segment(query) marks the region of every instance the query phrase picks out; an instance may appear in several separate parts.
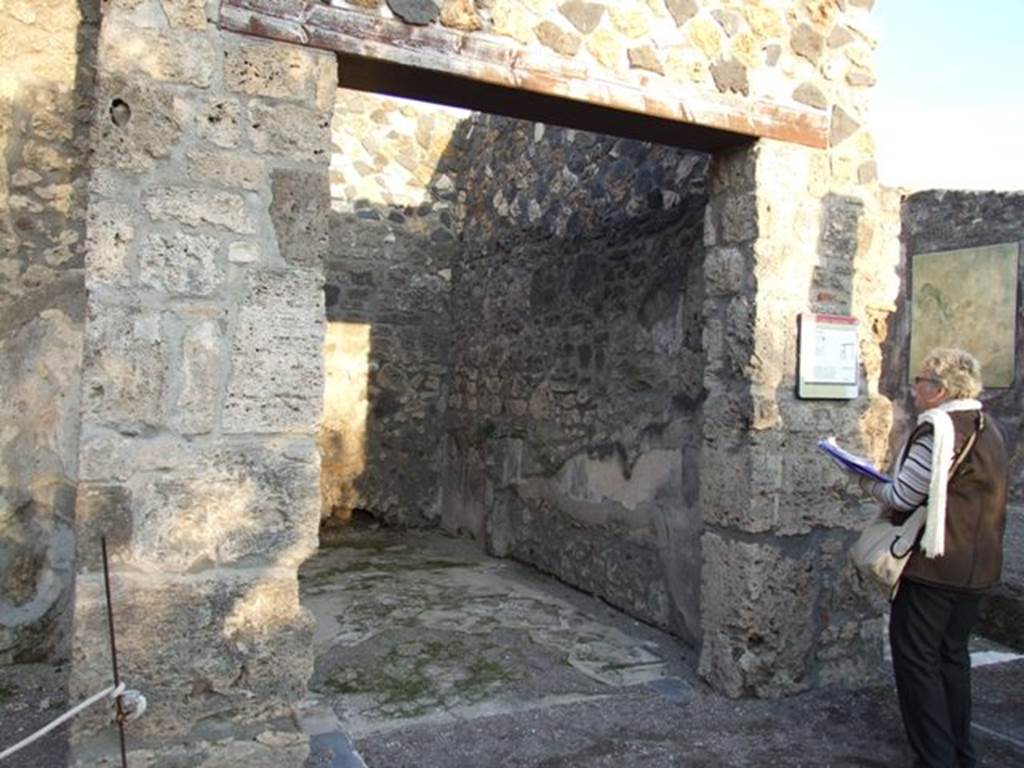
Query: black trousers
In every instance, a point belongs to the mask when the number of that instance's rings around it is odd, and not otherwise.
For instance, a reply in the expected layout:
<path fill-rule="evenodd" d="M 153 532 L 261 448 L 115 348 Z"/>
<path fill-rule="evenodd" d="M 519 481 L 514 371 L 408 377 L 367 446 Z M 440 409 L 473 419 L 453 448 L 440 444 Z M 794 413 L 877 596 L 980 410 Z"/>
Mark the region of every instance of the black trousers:
<path fill-rule="evenodd" d="M 971 688 L 968 638 L 978 615 L 981 594 L 957 592 L 902 580 L 890 613 L 890 641 L 901 714 L 908 739 L 916 757 L 915 768 L 970 768 L 977 763 L 971 739 Z"/>

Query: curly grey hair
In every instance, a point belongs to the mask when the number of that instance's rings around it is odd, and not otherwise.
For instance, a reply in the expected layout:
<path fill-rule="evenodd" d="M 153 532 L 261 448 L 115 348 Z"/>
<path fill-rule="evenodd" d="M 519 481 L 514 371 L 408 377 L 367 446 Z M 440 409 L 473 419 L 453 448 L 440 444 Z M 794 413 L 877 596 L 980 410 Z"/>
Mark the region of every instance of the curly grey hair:
<path fill-rule="evenodd" d="M 946 390 L 952 399 L 974 398 L 981 392 L 983 387 L 980 363 L 974 356 L 963 350 L 951 348 L 937 348 L 930 351 L 921 363 L 922 370 L 929 372 Z"/>

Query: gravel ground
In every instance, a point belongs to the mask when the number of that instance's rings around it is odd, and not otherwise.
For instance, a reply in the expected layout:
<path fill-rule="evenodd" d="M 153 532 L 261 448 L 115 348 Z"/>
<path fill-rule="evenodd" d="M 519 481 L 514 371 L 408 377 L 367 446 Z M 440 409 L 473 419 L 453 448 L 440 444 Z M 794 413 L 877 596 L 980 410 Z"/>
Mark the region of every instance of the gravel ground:
<path fill-rule="evenodd" d="M 32 664 L 0 667 L 0 748 L 5 748 L 19 741 L 61 715 L 68 708 L 66 692 L 66 668 Z M 57 730 L 1 763 L 4 768 L 54 768 L 65 765 L 67 750 L 66 732 Z"/>

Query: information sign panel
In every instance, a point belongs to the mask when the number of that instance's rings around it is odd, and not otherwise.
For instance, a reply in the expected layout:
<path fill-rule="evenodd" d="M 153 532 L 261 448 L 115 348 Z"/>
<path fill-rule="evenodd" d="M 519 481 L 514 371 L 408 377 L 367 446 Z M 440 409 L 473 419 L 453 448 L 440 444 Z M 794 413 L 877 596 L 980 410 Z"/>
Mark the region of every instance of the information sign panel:
<path fill-rule="evenodd" d="M 805 313 L 800 315 L 800 334 L 798 396 L 807 399 L 853 399 L 859 395 L 858 320 L 854 317 Z"/>

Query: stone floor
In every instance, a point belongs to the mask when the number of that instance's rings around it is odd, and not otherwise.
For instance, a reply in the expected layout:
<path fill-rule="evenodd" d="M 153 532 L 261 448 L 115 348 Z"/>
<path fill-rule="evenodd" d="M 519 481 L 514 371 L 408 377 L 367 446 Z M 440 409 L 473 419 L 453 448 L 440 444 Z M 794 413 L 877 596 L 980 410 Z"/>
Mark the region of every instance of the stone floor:
<path fill-rule="evenodd" d="M 316 663 L 310 698 L 299 715 L 313 751 L 304 768 L 567 768 L 703 766 L 909 766 L 893 691 L 883 669 L 877 685 L 860 691 L 824 690 L 776 701 L 734 701 L 715 695 L 696 677 L 694 652 L 671 637 L 516 563 L 484 557 L 472 543 L 423 532 L 404 532 L 355 526 L 328 543 L 301 571 L 303 602 L 317 616 Z M 979 642 L 975 674 L 975 732 L 983 766 L 1024 766 L 1023 658 L 993 645 Z M 0 668 L 0 747 L 9 745 L 65 710 L 61 670 L 37 666 Z M 0 768 L 63 766 L 65 747 L 60 733 L 0 764 Z"/>
<path fill-rule="evenodd" d="M 316 662 L 310 706 L 322 735 L 308 766 L 332 766 L 480 768 L 484 766 L 560 767 L 577 766 L 909 766 L 893 690 L 883 669 L 878 685 L 858 692 L 820 691 L 777 701 L 734 701 L 715 695 L 694 675 L 694 652 L 671 637 L 632 620 L 603 604 L 514 563 L 485 557 L 471 543 L 426 533 L 359 529 L 347 531 L 309 563 L 302 571 L 304 603 L 317 615 Z M 1019 713 L 1019 691 L 1024 689 L 1024 658 L 986 643 L 979 643 L 975 723 L 982 767 L 1024 765 L 1024 720 Z"/>

